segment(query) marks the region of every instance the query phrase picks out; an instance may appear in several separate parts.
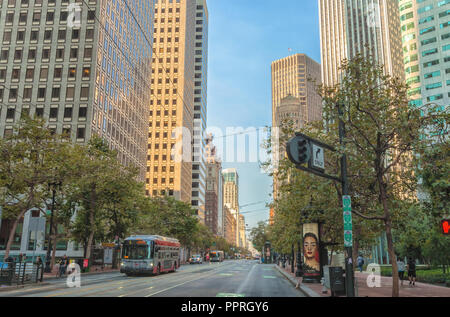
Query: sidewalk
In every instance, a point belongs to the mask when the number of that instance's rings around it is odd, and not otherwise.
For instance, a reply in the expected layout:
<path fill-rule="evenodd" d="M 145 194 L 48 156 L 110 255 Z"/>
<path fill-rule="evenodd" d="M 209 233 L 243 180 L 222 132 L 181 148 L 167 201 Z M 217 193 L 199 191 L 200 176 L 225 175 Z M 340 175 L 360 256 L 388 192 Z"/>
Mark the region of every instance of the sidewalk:
<path fill-rule="evenodd" d="M 106 268 L 102 269 L 101 267 L 97 267 L 95 266 L 90 268 L 90 272 L 82 273 L 81 272 L 82 277 L 84 275 L 98 274 L 115 272 L 119 272 L 119 269 Z M 43 278 L 44 281 L 50 279 L 58 278 L 56 276 L 56 275 L 58 271 L 58 267 L 59 266 L 55 265 L 51 273 L 44 273 Z"/>
<path fill-rule="evenodd" d="M 382 287 L 372 288 L 368 287 L 367 282 L 368 273 L 355 272 L 356 290 L 358 297 L 392 297 L 392 278 L 381 276 L 381 281 L 380 286 Z M 450 288 L 428 284 L 415 282 L 415 287 L 409 287 L 409 281 L 405 280 L 400 288 L 400 297 L 450 297 Z M 291 273 L 291 268 L 287 263 L 285 269 L 277 265 L 275 266 L 295 285 L 300 282 L 300 290 L 310 297 L 330 297 L 332 293 L 328 290 L 327 294 L 322 294 L 323 285 L 317 284 L 302 283 L 302 278 L 295 277 L 295 273 Z"/>

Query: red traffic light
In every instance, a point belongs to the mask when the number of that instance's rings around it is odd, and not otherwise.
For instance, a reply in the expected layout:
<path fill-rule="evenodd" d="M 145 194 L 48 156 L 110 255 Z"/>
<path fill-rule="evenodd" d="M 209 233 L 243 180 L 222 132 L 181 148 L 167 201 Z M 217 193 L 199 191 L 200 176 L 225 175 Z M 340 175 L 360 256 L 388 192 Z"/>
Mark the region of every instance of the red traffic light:
<path fill-rule="evenodd" d="M 444 219 L 443 221 L 442 219 L 441 226 L 443 234 L 448 235 L 450 230 L 450 220 L 448 219 Z"/>

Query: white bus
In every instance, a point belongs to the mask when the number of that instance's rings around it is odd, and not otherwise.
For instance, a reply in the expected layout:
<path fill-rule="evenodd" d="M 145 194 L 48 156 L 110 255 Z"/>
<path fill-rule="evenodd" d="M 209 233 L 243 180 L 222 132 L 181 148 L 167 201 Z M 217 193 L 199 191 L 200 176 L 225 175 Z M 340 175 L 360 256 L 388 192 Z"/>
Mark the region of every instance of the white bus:
<path fill-rule="evenodd" d="M 121 261 L 120 272 L 127 275 L 148 274 L 158 275 L 162 272 L 175 272 L 180 265 L 180 242 L 176 239 L 153 235 L 141 235 L 139 236 L 132 236 L 126 239 L 123 244 Z"/>
<path fill-rule="evenodd" d="M 222 262 L 224 259 L 224 252 L 222 251 L 211 251 L 210 254 L 210 261 L 213 262 Z"/>

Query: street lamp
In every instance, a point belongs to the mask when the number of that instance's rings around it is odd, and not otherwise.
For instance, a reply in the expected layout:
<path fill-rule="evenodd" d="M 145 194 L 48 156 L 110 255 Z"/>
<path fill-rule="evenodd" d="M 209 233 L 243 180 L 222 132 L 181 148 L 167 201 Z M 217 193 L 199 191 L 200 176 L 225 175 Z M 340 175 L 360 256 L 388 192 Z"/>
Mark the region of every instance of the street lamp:
<path fill-rule="evenodd" d="M 49 187 L 52 187 L 52 204 L 51 211 L 50 226 L 48 239 L 48 243 L 46 259 L 46 265 L 44 271 L 46 273 L 51 273 L 51 271 L 50 256 L 52 247 L 51 243 L 52 237 L 54 213 L 55 197 L 56 193 L 56 189 L 60 187 L 62 183 L 58 182 L 53 182 L 55 183 L 49 183 Z"/>
<path fill-rule="evenodd" d="M 301 250 L 301 246 L 299 241 L 298 243 L 297 260 L 297 264 L 296 277 L 301 277 L 303 275 L 302 266 Z"/>

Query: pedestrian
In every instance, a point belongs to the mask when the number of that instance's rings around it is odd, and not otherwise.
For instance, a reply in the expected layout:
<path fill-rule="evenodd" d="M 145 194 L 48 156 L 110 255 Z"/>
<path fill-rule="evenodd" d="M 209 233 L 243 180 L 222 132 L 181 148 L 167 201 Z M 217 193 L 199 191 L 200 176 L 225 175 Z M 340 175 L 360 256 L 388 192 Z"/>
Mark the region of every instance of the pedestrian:
<path fill-rule="evenodd" d="M 39 281 L 42 282 L 42 274 L 39 274 L 42 272 L 43 266 L 43 262 L 40 256 L 37 256 L 36 261 L 37 271 L 37 275 L 40 276 Z"/>
<path fill-rule="evenodd" d="M 405 263 L 402 258 L 398 258 L 397 262 L 399 278 L 400 278 L 401 284 L 403 287 L 403 282 L 405 270 Z"/>
<path fill-rule="evenodd" d="M 61 276 L 65 275 L 66 269 L 69 263 L 69 258 L 68 260 L 67 255 L 64 255 L 63 259 L 61 260 L 59 269 L 60 273 L 60 277 Z"/>
<path fill-rule="evenodd" d="M 357 264 L 361 273 L 362 273 L 363 269 L 363 266 L 365 262 L 364 263 L 364 259 L 360 253 L 357 259 Z"/>
<path fill-rule="evenodd" d="M 415 261 L 411 256 L 408 261 L 407 266 L 409 282 L 409 286 L 415 286 L 416 276 L 416 266 Z"/>

